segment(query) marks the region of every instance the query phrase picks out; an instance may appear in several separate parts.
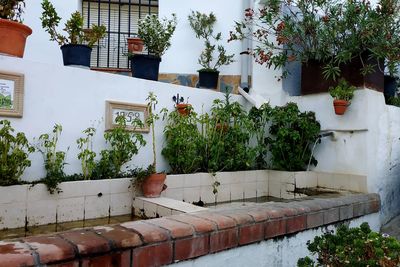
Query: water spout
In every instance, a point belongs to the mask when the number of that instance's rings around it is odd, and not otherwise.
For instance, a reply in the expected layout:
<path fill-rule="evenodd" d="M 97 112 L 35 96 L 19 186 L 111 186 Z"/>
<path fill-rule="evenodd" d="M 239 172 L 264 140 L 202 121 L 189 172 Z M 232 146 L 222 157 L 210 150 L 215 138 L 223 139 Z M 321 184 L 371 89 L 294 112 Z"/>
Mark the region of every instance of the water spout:
<path fill-rule="evenodd" d="M 311 156 L 310 156 L 306 171 L 307 171 L 308 173 L 311 162 L 312 159 L 314 154 L 314 151 L 319 140 L 320 142 L 321 138 L 328 137 L 334 137 L 334 132 L 330 131 L 328 132 L 321 132 L 318 136 L 316 140 L 313 145 L 311 152 Z"/>

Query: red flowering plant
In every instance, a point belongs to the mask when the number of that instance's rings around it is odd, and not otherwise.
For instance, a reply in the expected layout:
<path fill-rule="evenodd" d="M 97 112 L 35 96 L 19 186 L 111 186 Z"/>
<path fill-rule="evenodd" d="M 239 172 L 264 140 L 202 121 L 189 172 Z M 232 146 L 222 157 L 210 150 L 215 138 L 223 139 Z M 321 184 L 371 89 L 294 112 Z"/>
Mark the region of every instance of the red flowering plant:
<path fill-rule="evenodd" d="M 370 57 L 376 59 L 376 63 L 385 61 L 391 73 L 393 73 L 400 59 L 400 48 L 399 44 L 400 38 L 399 0 L 380 0 L 374 7 L 368 0 L 348 0 L 344 1 L 330 0 L 263 0 L 264 5 L 259 10 L 246 9 L 244 21 L 236 22 L 235 29 L 230 34 L 230 41 L 248 38 L 253 40 L 256 44 L 254 50 L 249 51 L 255 58 L 257 62 L 270 68 L 282 68 L 289 62 L 297 60 L 305 63 L 312 59 L 323 63 L 325 77 L 335 79 L 341 75 L 339 65 L 350 61 L 356 57 L 360 57 L 366 51 Z M 363 62 L 362 74 L 372 70 L 371 63 Z M 383 72 L 385 66 L 380 66 Z"/>

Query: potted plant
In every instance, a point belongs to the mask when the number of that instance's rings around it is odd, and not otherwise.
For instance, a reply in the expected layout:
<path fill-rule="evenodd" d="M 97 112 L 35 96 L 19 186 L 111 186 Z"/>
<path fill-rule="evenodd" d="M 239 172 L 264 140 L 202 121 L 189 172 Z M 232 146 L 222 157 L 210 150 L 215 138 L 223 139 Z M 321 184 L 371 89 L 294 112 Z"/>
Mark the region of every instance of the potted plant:
<path fill-rule="evenodd" d="M 349 84 L 345 79 L 340 79 L 338 85 L 334 87 L 331 87 L 329 91 L 330 95 L 334 98 L 333 103 L 336 115 L 343 115 L 350 104 L 354 94 L 355 87 L 350 85 Z"/>
<path fill-rule="evenodd" d="M 154 14 L 148 15 L 143 19 L 139 21 L 138 37 L 142 39 L 149 55 L 139 54 L 130 54 L 132 73 L 132 77 L 156 81 L 158 80 L 159 66 L 162 56 L 171 45 L 170 41 L 176 27 L 177 21 L 176 15 L 172 13 L 172 19 L 168 20 L 167 18 L 160 19 Z"/>
<path fill-rule="evenodd" d="M 64 66 L 82 66 L 90 69 L 90 60 L 92 48 L 99 40 L 105 36 L 106 31 L 106 27 L 102 25 L 94 25 L 89 29 L 83 29 L 83 18 L 79 12 L 77 11 L 72 14 L 70 19 L 66 22 L 64 30 L 69 36 L 64 36 L 57 31 L 57 28 L 61 19 L 58 15 L 53 5 L 47 0 L 43 0 L 42 5 L 43 12 L 41 18 L 42 26 L 50 35 L 50 41 L 56 41 L 61 47 L 63 58 Z"/>
<path fill-rule="evenodd" d="M 156 95 L 152 92 L 150 92 L 147 99 L 148 103 L 147 106 L 149 115 L 146 120 L 146 124 L 151 127 L 152 141 L 153 163 L 149 166 L 145 172 L 145 175 L 141 175 L 142 177 L 142 191 L 145 197 L 149 197 L 153 198 L 155 197 L 159 197 L 161 193 L 166 187 L 164 184 L 166 177 L 166 173 L 156 173 L 156 150 L 155 127 L 155 122 L 159 119 L 159 115 L 155 112 L 155 108 L 158 103 Z"/>
<path fill-rule="evenodd" d="M 184 99 L 183 97 L 179 97 L 179 94 L 176 95 L 178 96 L 173 96 L 173 101 L 174 101 L 176 105 L 175 106 L 178 113 L 184 116 L 186 116 L 190 114 L 192 108 L 191 104 L 187 103 L 184 103 Z"/>
<path fill-rule="evenodd" d="M 128 50 L 129 53 L 140 53 L 143 51 L 144 43 L 142 39 L 136 36 L 132 37 L 129 37 L 127 38 Z"/>
<path fill-rule="evenodd" d="M 244 22 L 236 22 L 235 30 L 231 32 L 230 40 L 239 40 L 245 38 L 255 39 L 256 46 L 252 53 L 255 57 L 257 62 L 268 67 L 283 68 L 283 76 L 287 75 L 285 68 L 291 62 L 298 61 L 302 63 L 301 72 L 301 87 L 302 93 L 326 92 L 331 86 L 337 85 L 339 77 L 343 77 L 352 85 L 372 88 L 383 92 L 383 73 L 385 61 L 391 73 L 395 72 L 396 64 L 400 61 L 398 56 L 400 49 L 398 45 L 400 39 L 399 28 L 399 6 L 397 1 L 389 1 L 381 0 L 377 5 L 373 5 L 368 1 L 337 1 L 333 0 L 319 1 L 297 0 L 280 0 L 276 1 L 265 1 L 265 6 L 258 11 L 247 8 Z"/>
<path fill-rule="evenodd" d="M 218 68 L 224 65 L 228 65 L 234 61 L 233 59 L 234 55 L 227 55 L 226 50 L 222 45 L 218 45 L 214 44 L 221 40 L 222 34 L 220 33 L 214 34 L 214 27 L 217 20 L 215 15 L 211 12 L 210 14 L 204 14 L 197 11 L 196 12 L 192 11 L 191 15 L 187 16 L 191 27 L 195 33 L 198 39 L 203 39 L 205 47 L 199 57 L 198 62 L 202 67 L 202 69 L 198 70 L 199 74 L 199 88 L 205 88 L 216 89 L 218 85 L 219 73 Z M 216 59 L 214 56 L 215 52 L 217 52 Z"/>
<path fill-rule="evenodd" d="M 22 58 L 24 54 L 25 46 L 27 37 L 32 34 L 32 30 L 27 26 L 22 24 L 21 14 L 22 15 L 25 4 L 24 0 L 0 0 L 0 54 L 3 54 Z"/>

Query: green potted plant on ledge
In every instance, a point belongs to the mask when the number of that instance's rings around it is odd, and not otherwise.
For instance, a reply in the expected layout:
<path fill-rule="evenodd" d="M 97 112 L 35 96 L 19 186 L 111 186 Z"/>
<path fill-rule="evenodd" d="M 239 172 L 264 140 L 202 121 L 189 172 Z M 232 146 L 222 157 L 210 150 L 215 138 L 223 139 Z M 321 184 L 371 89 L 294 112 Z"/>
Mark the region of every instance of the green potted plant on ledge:
<path fill-rule="evenodd" d="M 25 4 L 24 0 L 0 0 L 0 54 L 3 54 L 22 58 L 24 54 L 25 46 L 27 37 L 32 34 L 32 29 L 22 23 L 22 20 L 21 15 L 22 15 Z"/>
<path fill-rule="evenodd" d="M 349 84 L 345 79 L 341 79 L 336 87 L 331 87 L 329 90 L 330 95 L 334 98 L 333 102 L 335 113 L 335 114 L 339 115 L 343 115 L 350 104 L 354 94 L 355 87 L 350 85 Z"/>
<path fill-rule="evenodd" d="M 233 59 L 234 55 L 227 55 L 226 49 L 221 45 L 216 45 L 215 43 L 221 40 L 222 34 L 220 33 L 214 34 L 214 26 L 217 20 L 215 15 L 212 13 L 208 14 L 204 14 L 197 11 L 196 12 L 192 11 L 191 15 L 188 16 L 189 23 L 196 35 L 196 38 L 200 39 L 204 39 L 204 43 L 205 47 L 200 56 L 197 62 L 203 67 L 199 71 L 199 88 L 205 88 L 216 89 L 218 85 L 219 72 L 218 70 L 221 66 L 228 65 L 234 61 Z M 214 55 L 217 52 L 216 60 Z"/>
<path fill-rule="evenodd" d="M 148 55 L 142 54 L 130 54 L 132 73 L 132 77 L 138 78 L 157 81 L 159 72 L 159 66 L 162 56 L 171 45 L 171 38 L 176 28 L 177 20 L 176 15 L 172 13 L 172 19 L 168 20 L 167 18 L 159 19 L 155 14 L 147 16 L 143 19 L 139 21 L 138 37 L 143 40 L 144 45 L 147 49 Z"/>
<path fill-rule="evenodd" d="M 92 25 L 92 27 L 88 29 L 83 29 L 83 18 L 79 12 L 77 11 L 72 14 L 70 19 L 66 22 L 64 30 L 69 36 L 64 36 L 57 31 L 57 28 L 61 19 L 58 15 L 53 5 L 47 0 L 43 0 L 42 5 L 43 12 L 41 18 L 42 26 L 50 35 L 50 41 L 56 41 L 61 47 L 64 65 L 81 66 L 88 68 L 90 68 L 90 60 L 92 48 L 99 40 L 105 36 L 106 31 L 106 27 L 102 25 Z"/>
<path fill-rule="evenodd" d="M 156 149 L 155 126 L 155 122 L 159 119 L 159 115 L 155 112 L 155 108 L 158 103 L 156 95 L 152 92 L 150 92 L 147 99 L 148 116 L 146 120 L 146 124 L 150 126 L 151 130 L 152 138 L 153 163 L 148 166 L 147 170 L 140 172 L 136 178 L 140 180 L 141 184 L 142 190 L 144 196 L 153 198 L 155 197 L 159 197 L 161 193 L 166 187 L 164 184 L 166 177 L 166 173 L 157 173 L 156 168 L 156 154 L 157 156 Z"/>

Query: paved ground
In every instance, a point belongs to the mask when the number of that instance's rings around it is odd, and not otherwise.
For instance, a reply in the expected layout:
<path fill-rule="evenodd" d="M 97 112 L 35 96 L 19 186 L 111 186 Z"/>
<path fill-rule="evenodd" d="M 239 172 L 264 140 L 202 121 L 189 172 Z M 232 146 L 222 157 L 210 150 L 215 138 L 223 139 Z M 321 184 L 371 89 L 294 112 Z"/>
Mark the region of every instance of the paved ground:
<path fill-rule="evenodd" d="M 393 219 L 387 224 L 381 228 L 381 232 L 384 233 L 386 233 L 400 240 L 400 216 L 398 216 Z"/>

